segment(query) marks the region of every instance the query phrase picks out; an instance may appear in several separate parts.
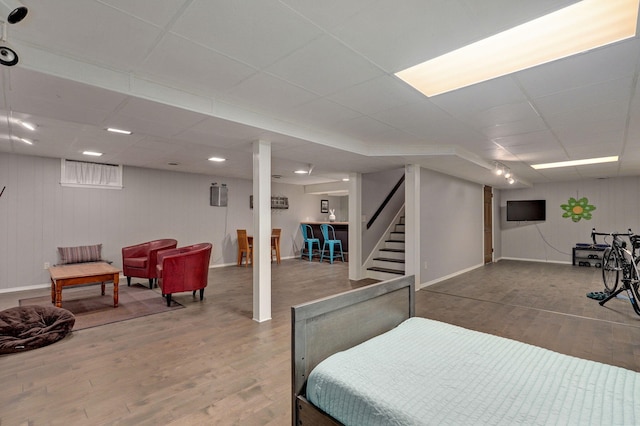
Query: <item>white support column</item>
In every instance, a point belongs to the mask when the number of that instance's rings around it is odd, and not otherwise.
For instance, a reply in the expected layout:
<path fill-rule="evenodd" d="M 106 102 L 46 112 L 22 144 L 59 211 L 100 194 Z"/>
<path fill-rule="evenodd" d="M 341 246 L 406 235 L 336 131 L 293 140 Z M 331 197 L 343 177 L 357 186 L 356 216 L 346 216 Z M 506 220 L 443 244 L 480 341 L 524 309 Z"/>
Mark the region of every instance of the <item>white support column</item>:
<path fill-rule="evenodd" d="M 349 265 L 349 280 L 359 280 L 365 278 L 362 266 L 362 188 L 362 178 L 360 173 L 351 173 L 349 176 L 349 186 L 348 207 L 349 213 L 348 244 L 349 250 L 348 255 Z"/>
<path fill-rule="evenodd" d="M 421 230 L 420 225 L 421 209 L 421 177 L 419 165 L 405 165 L 405 270 L 407 275 L 415 275 L 415 283 L 416 289 L 420 289 L 421 279 L 421 249 L 420 234 Z"/>
<path fill-rule="evenodd" d="M 271 319 L 271 196 L 271 146 L 270 142 L 260 140 L 253 143 L 253 256 L 253 319 L 258 322 L 266 321 Z"/>

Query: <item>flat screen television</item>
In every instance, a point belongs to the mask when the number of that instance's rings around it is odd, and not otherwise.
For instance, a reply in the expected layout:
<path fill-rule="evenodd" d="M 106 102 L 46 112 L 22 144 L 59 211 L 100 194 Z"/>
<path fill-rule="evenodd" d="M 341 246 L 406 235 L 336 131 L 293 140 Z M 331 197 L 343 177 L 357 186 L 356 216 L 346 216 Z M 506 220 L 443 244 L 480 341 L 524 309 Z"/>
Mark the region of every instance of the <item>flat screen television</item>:
<path fill-rule="evenodd" d="M 546 221 L 546 200 L 515 200 L 513 201 L 507 201 L 506 211 L 507 221 Z"/>

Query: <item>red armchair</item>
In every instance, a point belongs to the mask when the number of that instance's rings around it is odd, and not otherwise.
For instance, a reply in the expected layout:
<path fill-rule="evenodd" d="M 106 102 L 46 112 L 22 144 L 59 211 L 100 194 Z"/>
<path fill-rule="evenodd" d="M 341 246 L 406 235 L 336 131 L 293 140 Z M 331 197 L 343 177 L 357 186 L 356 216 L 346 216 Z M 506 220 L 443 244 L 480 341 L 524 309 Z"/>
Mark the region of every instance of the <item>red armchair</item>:
<path fill-rule="evenodd" d="M 200 300 L 204 299 L 204 289 L 208 283 L 208 274 L 209 264 L 212 248 L 212 243 L 201 243 L 197 244 L 168 250 L 164 250 L 158 253 L 158 262 L 156 266 L 158 279 L 158 284 L 166 298 L 167 306 L 170 306 L 172 294 L 187 291 L 192 291 L 195 297 L 196 290 L 200 290 Z"/>
<path fill-rule="evenodd" d="M 157 278 L 157 271 L 156 267 L 158 250 L 172 249 L 177 247 L 177 241 L 174 239 L 161 239 L 122 248 L 123 275 L 127 277 L 127 285 L 131 286 L 131 277 L 146 278 L 149 280 L 149 287 L 152 288 L 154 282 Z"/>

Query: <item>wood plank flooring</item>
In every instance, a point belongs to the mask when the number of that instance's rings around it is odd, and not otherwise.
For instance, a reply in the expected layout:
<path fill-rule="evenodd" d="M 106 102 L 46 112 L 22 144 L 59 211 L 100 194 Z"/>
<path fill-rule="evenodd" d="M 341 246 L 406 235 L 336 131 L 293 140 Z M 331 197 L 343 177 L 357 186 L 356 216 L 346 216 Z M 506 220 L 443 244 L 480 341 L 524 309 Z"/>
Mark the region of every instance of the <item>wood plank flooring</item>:
<path fill-rule="evenodd" d="M 286 425 L 290 423 L 290 306 L 371 283 L 372 280 L 349 282 L 347 263 L 330 264 L 289 259 L 272 268 L 272 320 L 260 324 L 252 320 L 252 268 L 232 267 L 212 269 L 203 303 L 186 292 L 173 296 L 187 308 L 76 332 L 51 346 L 19 354 L 0 356 L 0 425 Z M 584 296 L 588 291 L 601 291 L 600 270 L 566 265 L 500 261 L 418 291 L 416 314 L 511 338 L 577 356 L 640 371 L 640 320 L 626 300 L 613 300 L 604 307 Z M 0 294 L 0 309 L 16 306 L 18 299 L 48 293 L 47 289 Z"/>

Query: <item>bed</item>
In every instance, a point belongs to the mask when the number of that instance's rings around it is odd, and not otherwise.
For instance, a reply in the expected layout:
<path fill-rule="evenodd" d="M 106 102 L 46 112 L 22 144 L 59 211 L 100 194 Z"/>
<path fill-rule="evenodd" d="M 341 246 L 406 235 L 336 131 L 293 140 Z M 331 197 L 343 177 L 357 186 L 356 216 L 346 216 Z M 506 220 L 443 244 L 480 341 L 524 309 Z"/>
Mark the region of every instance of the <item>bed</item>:
<path fill-rule="evenodd" d="M 546 349 L 436 321 L 415 317 L 414 277 L 408 276 L 379 283 L 330 297 L 292 307 L 292 384 L 294 425 L 416 425 L 439 424 L 471 425 L 484 424 L 640 424 L 640 373 L 621 368 L 557 353 Z"/>

